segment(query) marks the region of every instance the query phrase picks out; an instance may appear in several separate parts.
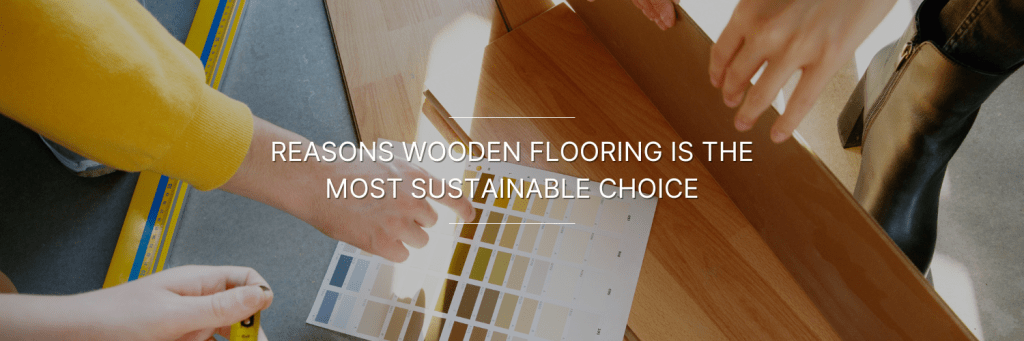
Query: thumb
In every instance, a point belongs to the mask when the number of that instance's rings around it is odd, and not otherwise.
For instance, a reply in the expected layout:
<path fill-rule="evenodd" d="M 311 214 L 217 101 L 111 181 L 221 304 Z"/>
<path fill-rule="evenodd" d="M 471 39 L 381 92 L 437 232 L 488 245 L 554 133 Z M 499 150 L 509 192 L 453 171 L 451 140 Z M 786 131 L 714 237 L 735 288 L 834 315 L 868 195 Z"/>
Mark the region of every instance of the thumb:
<path fill-rule="evenodd" d="M 268 307 L 272 301 L 273 295 L 269 288 L 258 286 L 243 286 L 206 296 L 192 297 L 183 297 L 188 300 L 187 307 L 190 312 L 191 329 L 195 330 L 228 326 L 243 320 L 259 311 Z"/>

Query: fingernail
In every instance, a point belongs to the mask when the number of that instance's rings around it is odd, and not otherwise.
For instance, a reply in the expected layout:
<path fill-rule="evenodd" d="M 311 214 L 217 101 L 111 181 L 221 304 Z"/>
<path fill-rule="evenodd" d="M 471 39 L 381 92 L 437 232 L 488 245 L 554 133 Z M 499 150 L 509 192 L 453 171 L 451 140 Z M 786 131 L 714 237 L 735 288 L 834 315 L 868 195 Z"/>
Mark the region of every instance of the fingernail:
<path fill-rule="evenodd" d="M 720 87 L 720 83 L 719 83 L 718 79 L 713 76 L 710 76 L 710 83 L 714 86 L 712 87 L 718 88 Z"/>
<path fill-rule="evenodd" d="M 673 20 L 672 16 L 668 13 L 664 13 L 661 19 L 664 24 L 665 22 L 666 28 L 671 22 L 672 24 Z"/>
<path fill-rule="evenodd" d="M 739 119 L 736 119 L 734 123 L 736 128 L 738 131 L 743 132 L 750 130 L 752 126 L 750 123 Z"/>
<path fill-rule="evenodd" d="M 784 142 L 787 138 L 786 134 L 776 130 L 773 130 L 771 134 L 771 138 L 774 143 L 778 144 Z"/>
<path fill-rule="evenodd" d="M 262 290 L 264 298 L 267 299 L 272 299 L 273 295 L 273 293 L 271 289 L 267 286 L 263 285 L 259 285 L 259 286 Z"/>
<path fill-rule="evenodd" d="M 739 101 L 729 97 L 723 97 L 723 101 L 726 106 L 730 108 L 735 108 L 737 107 L 739 103 L 738 104 Z"/>

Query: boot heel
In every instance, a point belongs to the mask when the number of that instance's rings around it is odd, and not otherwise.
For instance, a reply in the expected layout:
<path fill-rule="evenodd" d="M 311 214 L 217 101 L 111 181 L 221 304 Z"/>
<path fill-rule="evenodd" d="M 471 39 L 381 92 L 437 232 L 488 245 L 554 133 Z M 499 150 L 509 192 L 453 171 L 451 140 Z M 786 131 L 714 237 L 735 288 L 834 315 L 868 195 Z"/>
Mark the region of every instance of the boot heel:
<path fill-rule="evenodd" d="M 837 125 L 840 141 L 844 148 L 849 148 L 858 147 L 862 145 L 863 130 L 864 94 L 865 81 L 866 77 L 862 77 L 858 84 L 838 118 Z"/>

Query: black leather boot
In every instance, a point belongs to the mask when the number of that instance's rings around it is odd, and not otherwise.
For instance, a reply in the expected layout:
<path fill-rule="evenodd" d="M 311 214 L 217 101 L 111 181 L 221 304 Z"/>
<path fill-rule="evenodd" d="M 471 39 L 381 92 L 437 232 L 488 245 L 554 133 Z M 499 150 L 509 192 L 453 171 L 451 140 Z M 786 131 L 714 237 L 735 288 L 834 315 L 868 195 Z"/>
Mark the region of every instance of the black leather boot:
<path fill-rule="evenodd" d="M 862 146 L 862 161 L 854 197 L 872 215 L 916 266 L 923 272 L 928 268 L 935 247 L 939 194 L 947 163 L 961 144 L 971 127 L 982 103 L 1013 71 L 1002 74 L 985 73 L 957 62 L 943 53 L 934 41 L 943 37 L 936 19 L 943 3 L 931 7 L 926 0 L 902 38 L 876 55 L 839 118 L 838 125 L 841 140 L 846 148 Z"/>

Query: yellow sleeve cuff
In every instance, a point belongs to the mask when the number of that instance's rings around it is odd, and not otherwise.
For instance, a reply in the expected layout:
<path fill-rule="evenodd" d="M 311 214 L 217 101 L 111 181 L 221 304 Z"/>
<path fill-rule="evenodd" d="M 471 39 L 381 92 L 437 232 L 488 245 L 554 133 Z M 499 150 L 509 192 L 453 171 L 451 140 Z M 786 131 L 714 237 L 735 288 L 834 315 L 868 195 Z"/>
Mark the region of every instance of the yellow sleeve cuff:
<path fill-rule="evenodd" d="M 214 89 L 206 87 L 201 94 L 192 119 L 162 157 L 153 164 L 150 170 L 172 177 L 185 180 L 194 187 L 203 191 L 218 188 L 229 180 L 239 168 L 248 152 L 253 134 L 253 118 L 250 110 L 245 104 L 230 98 Z"/>

